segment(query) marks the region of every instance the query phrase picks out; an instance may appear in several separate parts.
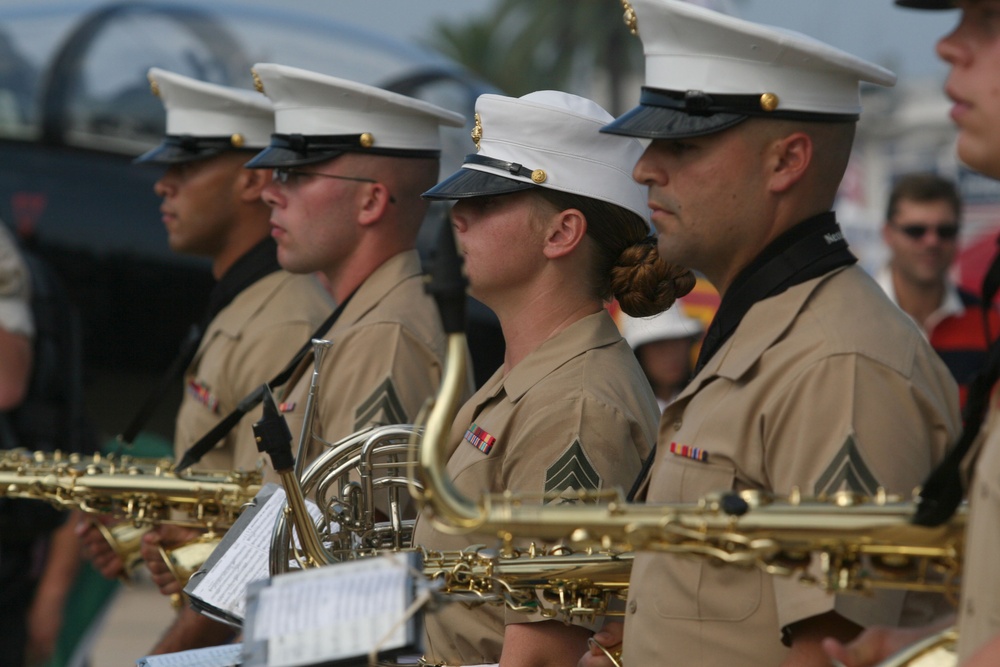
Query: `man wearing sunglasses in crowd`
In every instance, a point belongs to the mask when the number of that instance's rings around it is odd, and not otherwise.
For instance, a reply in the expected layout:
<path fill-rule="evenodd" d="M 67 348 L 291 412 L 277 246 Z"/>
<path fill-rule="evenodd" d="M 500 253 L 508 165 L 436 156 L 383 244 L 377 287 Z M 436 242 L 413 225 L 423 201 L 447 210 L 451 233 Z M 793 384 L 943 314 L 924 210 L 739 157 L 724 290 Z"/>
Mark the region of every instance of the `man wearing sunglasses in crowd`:
<path fill-rule="evenodd" d="M 954 183 L 931 173 L 904 174 L 895 184 L 889 198 L 883 238 L 890 252 L 890 259 L 877 276 L 878 282 L 892 300 L 918 323 L 959 384 L 961 401 L 964 406 L 969 383 L 985 363 L 988 343 L 978 298 L 958 288 L 948 276 L 957 252 L 961 206 L 960 196 Z M 1000 329 L 1000 319 L 995 311 L 990 311 L 990 332 L 995 336 Z"/>

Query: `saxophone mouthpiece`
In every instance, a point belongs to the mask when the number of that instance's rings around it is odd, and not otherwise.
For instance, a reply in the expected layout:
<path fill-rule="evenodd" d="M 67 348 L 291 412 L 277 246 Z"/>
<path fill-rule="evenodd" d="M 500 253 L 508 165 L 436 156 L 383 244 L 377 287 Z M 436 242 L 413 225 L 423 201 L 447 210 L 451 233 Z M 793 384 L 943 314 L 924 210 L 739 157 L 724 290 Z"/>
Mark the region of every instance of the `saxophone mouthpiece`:
<path fill-rule="evenodd" d="M 269 454 L 273 467 L 279 472 L 293 469 L 295 460 L 291 450 L 292 435 L 285 419 L 278 409 L 269 387 L 265 384 L 262 388 L 263 392 L 263 407 L 261 419 L 254 423 L 252 427 L 258 451 Z"/>
<path fill-rule="evenodd" d="M 458 253 L 451 225 L 446 216 L 438 221 L 437 242 L 432 249 L 424 266 L 426 284 L 425 289 L 435 300 L 441 315 L 442 323 L 446 334 L 460 333 L 465 331 L 465 304 L 467 280 L 462 272 L 462 260 Z"/>

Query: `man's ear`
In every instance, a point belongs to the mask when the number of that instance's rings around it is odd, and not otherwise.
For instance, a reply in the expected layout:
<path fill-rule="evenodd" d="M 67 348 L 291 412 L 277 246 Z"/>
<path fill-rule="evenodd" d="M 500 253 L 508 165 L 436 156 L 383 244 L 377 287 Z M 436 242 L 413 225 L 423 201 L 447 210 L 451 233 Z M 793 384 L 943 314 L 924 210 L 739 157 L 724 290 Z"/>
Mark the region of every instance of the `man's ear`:
<path fill-rule="evenodd" d="M 553 215 L 548 224 L 545 235 L 543 252 L 547 258 L 552 259 L 568 255 L 583 241 L 587 230 L 587 222 L 583 213 L 576 209 L 566 209 Z"/>
<path fill-rule="evenodd" d="M 254 203 L 261 199 L 261 195 L 264 189 L 272 181 L 272 171 L 268 169 L 249 169 L 243 168 L 237 180 L 237 186 L 240 198 L 243 202 Z"/>
<path fill-rule="evenodd" d="M 359 204 L 358 215 L 358 222 L 363 225 L 371 224 L 381 219 L 390 205 L 395 205 L 391 194 L 386 185 L 380 182 L 362 184 L 358 189 Z"/>
<path fill-rule="evenodd" d="M 770 145 L 768 154 L 770 162 L 770 188 L 772 192 L 785 192 L 803 178 L 807 173 L 812 160 L 814 146 L 812 138 L 805 132 L 798 131 L 776 140 Z"/>

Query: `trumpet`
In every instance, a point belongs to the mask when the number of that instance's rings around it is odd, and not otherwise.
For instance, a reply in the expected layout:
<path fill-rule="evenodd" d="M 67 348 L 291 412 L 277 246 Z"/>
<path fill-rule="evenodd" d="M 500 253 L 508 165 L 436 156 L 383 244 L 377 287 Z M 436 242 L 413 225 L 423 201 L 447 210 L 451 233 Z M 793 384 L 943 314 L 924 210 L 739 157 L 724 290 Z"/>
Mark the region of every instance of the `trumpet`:
<path fill-rule="evenodd" d="M 22 449 L 0 452 L 0 497 L 21 498 L 44 501 L 62 509 L 78 509 L 88 514 L 110 517 L 122 522 L 110 528 L 99 521 L 94 522 L 125 565 L 127 574 L 142 561 L 138 552 L 143 533 L 156 524 L 169 524 L 206 529 L 203 539 L 167 552 L 165 560 L 183 582 L 198 567 L 219 539 L 217 531 L 223 531 L 233 523 L 246 503 L 250 502 L 260 489 L 261 477 L 259 472 L 209 471 L 176 475 L 170 459 L 148 459 L 114 456 L 32 452 Z"/>

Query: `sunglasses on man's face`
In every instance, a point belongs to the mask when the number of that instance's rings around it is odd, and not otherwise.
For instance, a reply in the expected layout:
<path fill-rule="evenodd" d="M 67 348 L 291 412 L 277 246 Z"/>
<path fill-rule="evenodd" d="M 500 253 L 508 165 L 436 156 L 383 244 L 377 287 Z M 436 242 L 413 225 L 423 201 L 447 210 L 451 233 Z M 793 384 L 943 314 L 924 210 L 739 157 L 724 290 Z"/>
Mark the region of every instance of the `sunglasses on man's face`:
<path fill-rule="evenodd" d="M 958 224 L 952 225 L 905 224 L 894 226 L 902 233 L 914 240 L 921 240 L 927 233 L 932 232 L 940 239 L 948 241 L 953 240 L 958 236 L 959 228 Z"/>

